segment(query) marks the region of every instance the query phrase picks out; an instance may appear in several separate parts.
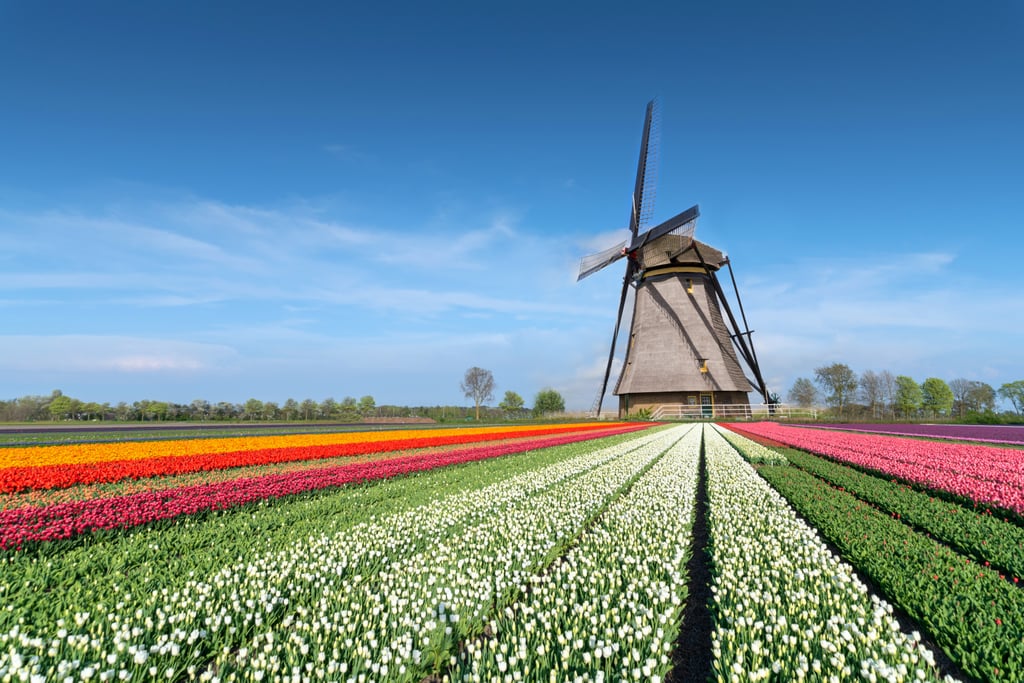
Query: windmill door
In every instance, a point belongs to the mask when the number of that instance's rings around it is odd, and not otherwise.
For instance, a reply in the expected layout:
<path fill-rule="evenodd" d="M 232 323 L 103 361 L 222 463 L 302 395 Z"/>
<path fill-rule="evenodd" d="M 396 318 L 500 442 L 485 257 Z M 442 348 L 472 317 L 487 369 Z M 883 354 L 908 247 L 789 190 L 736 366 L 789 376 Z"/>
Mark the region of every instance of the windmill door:
<path fill-rule="evenodd" d="M 701 402 L 701 409 L 702 417 L 709 418 L 713 416 L 713 407 L 711 394 L 701 394 L 700 398 Z"/>

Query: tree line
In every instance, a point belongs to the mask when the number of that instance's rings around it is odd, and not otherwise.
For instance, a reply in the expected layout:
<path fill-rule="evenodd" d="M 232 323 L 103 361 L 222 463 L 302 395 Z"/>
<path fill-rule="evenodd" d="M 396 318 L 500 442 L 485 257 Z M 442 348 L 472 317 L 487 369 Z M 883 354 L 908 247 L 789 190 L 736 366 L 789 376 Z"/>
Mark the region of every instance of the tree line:
<path fill-rule="evenodd" d="M 839 418 L 884 420 L 891 419 L 947 418 L 983 422 L 999 422 L 1004 417 L 996 413 L 997 396 L 1006 400 L 1013 406 L 1014 412 L 1010 417 L 1019 417 L 1024 409 L 1024 379 L 1007 383 L 996 389 L 982 381 L 960 378 L 948 381 L 931 376 L 920 383 L 906 375 L 895 375 L 887 370 L 879 371 L 867 370 L 859 375 L 843 362 L 815 368 L 813 381 L 803 376 L 796 379 L 787 396 L 788 402 L 804 407 L 820 406 L 822 402 Z"/>
<path fill-rule="evenodd" d="M 347 397 L 340 401 L 330 397 L 318 402 L 308 398 L 301 401 L 290 398 L 281 403 L 251 398 L 243 403 L 219 402 L 197 399 L 187 404 L 153 400 L 140 400 L 132 403 L 122 402 L 115 404 L 84 401 L 55 390 L 48 396 L 26 396 L 10 400 L 0 400 L 0 421 L 42 421 L 46 420 L 111 421 L 192 421 L 329 420 L 358 421 L 361 417 L 399 413 L 412 409 L 389 406 L 377 406 L 372 396 L 365 396 L 360 399 Z"/>
<path fill-rule="evenodd" d="M 183 421 L 188 422 L 219 421 L 225 422 L 266 421 L 282 422 L 313 421 L 355 422 L 379 419 L 422 419 L 444 422 L 473 420 L 496 421 L 518 420 L 565 412 L 564 400 L 556 390 L 547 388 L 537 393 L 532 408 L 526 406 L 523 398 L 515 391 L 506 391 L 503 400 L 496 406 L 487 406 L 486 402 L 492 400 L 495 384 L 490 371 L 472 367 L 463 380 L 462 388 L 468 397 L 474 399 L 473 407 L 449 405 L 417 406 L 377 405 L 373 396 L 367 395 L 357 399 L 348 395 L 339 401 L 331 397 L 318 401 L 308 398 L 301 400 L 289 398 L 281 403 L 250 398 L 243 403 L 219 402 L 198 399 L 186 404 L 153 400 L 143 400 L 113 404 L 84 401 L 64 394 L 61 390 L 55 390 L 49 395 L 26 396 L 9 400 L 0 400 L 0 422 L 84 421 L 155 422 Z"/>

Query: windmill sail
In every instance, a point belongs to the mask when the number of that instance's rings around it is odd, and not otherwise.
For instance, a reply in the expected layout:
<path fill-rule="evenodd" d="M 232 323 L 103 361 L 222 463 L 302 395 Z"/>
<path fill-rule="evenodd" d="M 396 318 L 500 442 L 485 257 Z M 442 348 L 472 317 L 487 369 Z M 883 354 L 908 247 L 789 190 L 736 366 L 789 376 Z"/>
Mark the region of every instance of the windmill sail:
<path fill-rule="evenodd" d="M 598 271 L 624 256 L 626 252 L 626 240 L 603 251 L 586 256 L 581 259 L 579 272 L 577 280 L 578 281 Z"/>
<path fill-rule="evenodd" d="M 631 235 L 635 238 L 641 228 L 647 224 L 653 214 L 657 177 L 657 165 L 660 134 L 659 115 L 660 109 L 656 99 L 650 101 L 647 105 L 636 178 L 633 196 L 633 207 L 630 224 Z"/>

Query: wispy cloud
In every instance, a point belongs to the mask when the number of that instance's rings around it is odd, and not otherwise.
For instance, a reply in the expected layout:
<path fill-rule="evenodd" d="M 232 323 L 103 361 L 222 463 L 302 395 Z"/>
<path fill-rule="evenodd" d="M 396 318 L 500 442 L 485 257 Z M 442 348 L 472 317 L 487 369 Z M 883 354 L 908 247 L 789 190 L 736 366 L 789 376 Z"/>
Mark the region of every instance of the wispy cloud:
<path fill-rule="evenodd" d="M 10 373 L 52 372 L 75 373 L 169 373 L 211 371 L 234 358 L 237 352 L 229 346 L 151 337 L 70 334 L 66 335 L 12 335 L 0 336 L 0 369 Z"/>
<path fill-rule="evenodd" d="M 328 144 L 323 147 L 323 150 L 333 157 L 348 162 L 363 162 L 372 158 L 369 154 L 360 150 L 352 145 L 334 143 L 336 144 Z"/>
<path fill-rule="evenodd" d="M 784 394 L 797 376 L 813 376 L 813 368 L 833 362 L 845 362 L 858 371 L 888 369 L 898 374 L 939 376 L 946 379 L 977 374 L 978 354 L 987 357 L 1007 338 L 1024 338 L 1024 301 L 1013 293 L 963 274 L 956 266 L 956 256 L 948 251 L 899 254 L 888 254 L 883 258 L 838 258 L 834 260 L 797 261 L 779 268 L 762 269 L 739 283 L 750 320 L 762 365 L 774 389 Z"/>
<path fill-rule="evenodd" d="M 29 265 L 0 275 L 0 281 L 8 290 L 94 290 L 96 299 L 117 305 L 180 307 L 235 300 L 276 302 L 291 305 L 327 304 L 420 315 L 463 309 L 498 314 L 586 314 L 586 309 L 572 303 L 551 301 L 529 294 L 540 282 L 522 269 L 549 269 L 552 265 L 537 238 L 517 232 L 511 212 L 496 212 L 484 226 L 459 229 L 404 226 L 402 230 L 351 226 L 298 209 L 293 211 L 231 205 L 207 200 L 196 200 L 140 208 L 134 218 L 123 206 L 118 218 L 52 210 L 39 214 L 0 214 L 0 223 L 20 222 L 45 231 L 70 254 L 64 262 L 52 263 L 47 259 L 49 245 L 40 241 L 23 244 Z M 454 275 L 460 271 L 490 272 L 460 279 Z M 503 290 L 514 291 L 517 282 L 520 296 L 496 295 Z"/>
<path fill-rule="evenodd" d="M 6 305 L 33 302 L 17 333 L 0 338 L 0 348 L 20 377 L 84 377 L 101 383 L 115 377 L 192 377 L 200 382 L 232 372 L 237 383 L 224 390 L 260 393 L 259 383 L 320 385 L 341 374 L 354 381 L 363 376 L 364 391 L 385 392 L 392 383 L 383 377 L 400 369 L 424 377 L 425 389 L 394 385 L 394 400 L 432 400 L 428 397 L 466 362 L 490 364 L 508 382 L 518 373 L 511 361 L 542 376 L 531 381 L 549 385 L 565 372 L 555 349 L 578 343 L 559 331 L 567 321 L 604 318 L 606 311 L 563 294 L 571 283 L 561 275 L 561 251 L 516 227 L 516 212 L 493 210 L 460 226 L 431 218 L 421 226 L 354 226 L 305 207 L 248 207 L 207 200 L 184 200 L 118 207 L 116 212 L 56 211 L 0 215 L 0 228 L 15 221 L 48 231 L 48 240 L 21 241 L 18 268 L 0 273 L 0 286 L 12 294 Z M 515 330 L 531 322 L 551 327 L 545 342 L 536 335 L 520 336 Z M 53 243 L 61 244 L 61 259 L 49 259 Z"/>

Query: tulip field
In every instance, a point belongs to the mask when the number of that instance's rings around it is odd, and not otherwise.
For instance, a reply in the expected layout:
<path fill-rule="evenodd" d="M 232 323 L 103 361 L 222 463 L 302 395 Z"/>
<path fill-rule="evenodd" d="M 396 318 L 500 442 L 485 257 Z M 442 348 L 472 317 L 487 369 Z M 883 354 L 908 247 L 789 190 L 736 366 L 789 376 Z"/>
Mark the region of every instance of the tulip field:
<path fill-rule="evenodd" d="M 961 443 L 937 444 L 927 441 L 888 436 L 791 427 L 770 423 L 735 427 L 742 431 L 825 456 L 844 463 L 882 475 L 958 496 L 967 501 L 989 506 L 1020 515 L 1024 514 L 1024 450 Z"/>
<path fill-rule="evenodd" d="M 201 438 L 0 448 L 0 681 L 392 681 L 417 683 L 535 681 L 866 681 L 1024 680 L 1024 533 L 1017 462 L 1004 449 L 770 424 L 575 423 L 569 424 Z"/>
<path fill-rule="evenodd" d="M 1024 681 L 1024 594 L 1019 580 L 1024 570 L 1024 524 L 1021 519 L 1021 474 L 1024 470 L 1024 451 L 972 444 L 927 442 L 914 439 L 759 423 L 728 426 L 734 431 L 776 445 L 793 447 L 784 451 L 790 465 L 760 467 L 757 472 L 787 499 L 788 503 L 819 531 L 852 565 L 920 625 L 963 671 L 981 680 Z"/>
<path fill-rule="evenodd" d="M 1024 426 L 996 425 L 910 424 L 841 424 L 827 425 L 818 423 L 813 426 L 817 428 L 828 428 L 849 431 L 857 431 L 906 436 L 914 436 L 935 439 L 947 439 L 1020 445 L 1024 445 Z"/>

